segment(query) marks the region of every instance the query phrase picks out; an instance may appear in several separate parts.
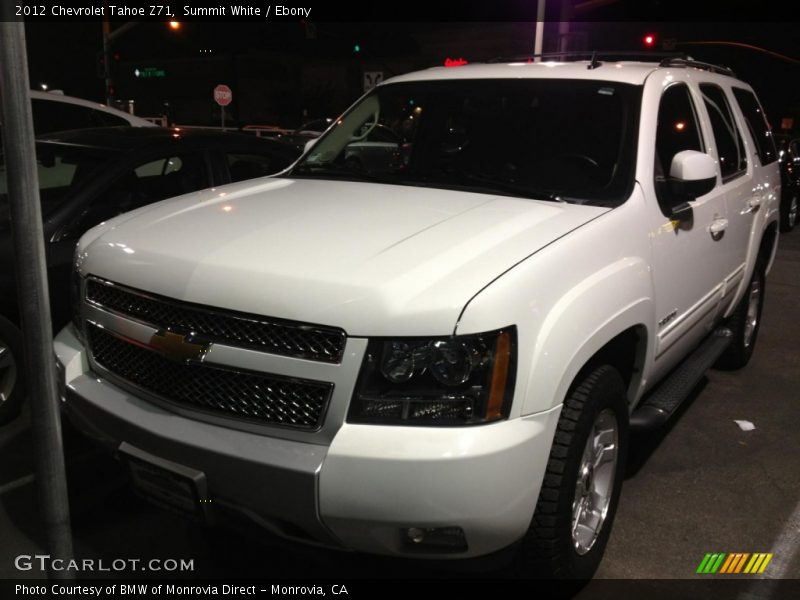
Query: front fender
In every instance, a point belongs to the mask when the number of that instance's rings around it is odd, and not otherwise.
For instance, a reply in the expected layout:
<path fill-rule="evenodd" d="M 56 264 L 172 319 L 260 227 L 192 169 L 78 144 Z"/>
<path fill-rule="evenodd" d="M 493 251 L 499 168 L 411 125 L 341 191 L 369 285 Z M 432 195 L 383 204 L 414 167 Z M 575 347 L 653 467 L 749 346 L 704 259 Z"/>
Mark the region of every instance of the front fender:
<path fill-rule="evenodd" d="M 526 412 L 538 412 L 563 402 L 569 387 L 583 366 L 610 341 L 628 329 L 644 327 L 653 322 L 655 311 L 649 284 L 640 274 L 647 271 L 647 264 L 637 259 L 627 259 L 608 266 L 581 282 L 549 312 L 538 334 L 527 388 L 537 391 L 526 399 Z M 639 388 L 641 371 L 629 387 L 629 403 L 635 399 Z M 647 353 L 642 364 L 649 364 L 651 352 L 649 340 L 643 340 Z M 549 405 L 541 403 L 549 397 Z"/>
<path fill-rule="evenodd" d="M 650 263 L 650 245 L 646 235 L 635 235 L 641 228 L 643 197 L 635 193 L 624 205 L 607 213 L 541 250 L 506 273 L 472 299 L 465 309 L 457 326 L 458 334 L 476 333 L 510 325 L 517 325 L 518 336 L 516 389 L 510 416 L 515 417 L 545 411 L 562 403 L 570 385 L 579 371 L 593 355 L 617 335 L 632 327 L 643 327 L 648 332 L 655 320 Z M 640 371 L 630 385 L 629 401 L 635 400 L 640 388 Z M 639 356 L 642 365 L 650 364 L 652 352 L 652 335 L 646 341 L 646 356 Z M 633 232 L 633 235 L 618 235 L 611 232 Z"/>

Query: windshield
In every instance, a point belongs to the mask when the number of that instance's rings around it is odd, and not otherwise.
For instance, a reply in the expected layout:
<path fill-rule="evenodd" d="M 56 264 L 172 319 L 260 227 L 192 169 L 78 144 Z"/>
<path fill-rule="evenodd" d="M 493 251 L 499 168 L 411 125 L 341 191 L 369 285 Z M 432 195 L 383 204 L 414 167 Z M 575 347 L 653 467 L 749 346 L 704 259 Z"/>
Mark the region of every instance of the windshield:
<path fill-rule="evenodd" d="M 100 166 L 110 159 L 111 153 L 89 148 L 39 142 L 36 146 L 37 158 L 37 171 L 42 209 L 42 213 L 45 217 L 56 209 L 86 183 Z M 4 155 L 0 155 L 0 228 L 7 223 L 9 218 L 6 164 Z"/>
<path fill-rule="evenodd" d="M 625 201 L 633 181 L 641 87 L 611 82 L 553 79 L 471 80 L 427 81 L 381 85 L 350 109 L 287 175 L 294 177 L 333 178 L 467 190 L 524 197 L 615 205 Z"/>

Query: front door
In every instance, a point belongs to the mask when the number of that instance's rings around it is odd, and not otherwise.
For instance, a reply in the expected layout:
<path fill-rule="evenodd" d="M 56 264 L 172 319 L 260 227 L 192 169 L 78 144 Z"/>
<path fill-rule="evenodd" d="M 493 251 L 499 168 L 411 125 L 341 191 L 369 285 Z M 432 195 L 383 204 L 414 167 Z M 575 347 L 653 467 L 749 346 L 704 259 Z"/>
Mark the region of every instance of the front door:
<path fill-rule="evenodd" d="M 649 81 L 645 93 L 645 101 L 660 93 L 659 108 L 654 137 L 649 137 L 649 143 L 654 146 L 654 166 L 652 186 L 642 184 L 645 190 L 651 189 L 656 198 L 648 198 L 652 224 L 651 231 L 657 329 L 655 344 L 654 380 L 664 374 L 712 329 L 720 308 L 724 267 L 726 260 L 719 229 L 726 226 L 726 206 L 718 186 L 709 193 L 690 202 L 688 209 L 675 213 L 672 209 L 679 203 L 672 195 L 668 180 L 673 157 L 683 150 L 707 151 L 696 108 L 697 99 L 686 82 L 681 81 L 682 73 L 674 72 L 662 81 Z"/>

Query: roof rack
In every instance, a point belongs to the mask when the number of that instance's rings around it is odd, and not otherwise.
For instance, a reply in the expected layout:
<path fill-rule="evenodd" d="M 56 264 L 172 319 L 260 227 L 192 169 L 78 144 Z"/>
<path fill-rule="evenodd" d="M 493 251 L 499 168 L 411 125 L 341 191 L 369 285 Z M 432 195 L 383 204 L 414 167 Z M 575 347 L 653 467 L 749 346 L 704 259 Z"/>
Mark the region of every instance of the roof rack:
<path fill-rule="evenodd" d="M 719 74 L 727 75 L 735 78 L 736 76 L 733 70 L 724 66 L 694 60 L 689 57 L 684 58 L 676 57 L 671 58 L 666 58 L 659 63 L 659 66 L 666 67 L 692 67 L 710 71 Z"/>
<path fill-rule="evenodd" d="M 668 59 L 677 59 L 692 60 L 692 58 L 684 53 L 680 52 L 629 51 L 600 51 L 586 50 L 584 51 L 567 51 L 520 55 L 509 57 L 498 57 L 486 60 L 487 63 L 495 63 L 533 60 L 537 58 L 548 60 L 584 60 L 603 59 L 610 60 L 614 58 L 634 60 L 638 59 L 647 62 L 662 62 Z"/>
<path fill-rule="evenodd" d="M 490 63 L 524 61 L 531 61 L 537 58 L 547 60 L 590 60 L 589 68 L 593 69 L 601 65 L 598 59 L 612 60 L 617 59 L 639 60 L 645 62 L 657 62 L 660 67 L 693 67 L 724 75 L 736 76 L 733 70 L 727 67 L 695 60 L 690 56 L 681 52 L 627 51 L 606 51 L 600 52 L 588 50 L 584 51 L 576 51 L 554 52 L 507 57 L 500 57 L 484 61 Z"/>

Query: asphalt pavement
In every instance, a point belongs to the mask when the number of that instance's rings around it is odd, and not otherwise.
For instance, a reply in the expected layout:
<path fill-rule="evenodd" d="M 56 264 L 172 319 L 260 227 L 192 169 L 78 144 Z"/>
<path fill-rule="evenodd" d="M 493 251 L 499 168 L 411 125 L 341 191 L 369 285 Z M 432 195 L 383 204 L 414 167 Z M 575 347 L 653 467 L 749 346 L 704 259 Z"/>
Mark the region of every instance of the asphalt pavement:
<path fill-rule="evenodd" d="M 800 365 L 800 230 L 781 238 L 777 259 L 767 281 L 766 299 L 758 345 L 750 365 L 739 372 L 711 371 L 669 426 L 655 434 L 634 439 L 621 501 L 608 548 L 595 580 L 578 593 L 581 598 L 604 597 L 603 579 L 635 579 L 658 580 L 720 578 L 724 575 L 696 575 L 696 570 L 706 553 L 774 553 L 763 578 L 800 578 Z M 313 548 L 279 540 L 247 527 L 245 532 L 214 532 L 142 501 L 131 492 L 119 463 L 103 454 L 66 424 L 65 437 L 75 550 L 77 557 L 110 559 L 122 557 L 193 559 L 194 571 L 172 574 L 178 577 L 331 577 L 335 578 L 384 577 L 466 577 L 461 569 Z M 28 414 L 0 430 L 0 578 L 40 577 L 39 572 L 15 569 L 16 556 L 44 552 L 44 532 L 38 515 Z M 470 571 L 467 577 L 509 577 L 508 570 Z M 735 421 L 749 421 L 755 429 L 744 431 Z M 760 597 L 780 597 L 768 589 Z M 160 572 L 140 575 L 158 577 Z"/>

